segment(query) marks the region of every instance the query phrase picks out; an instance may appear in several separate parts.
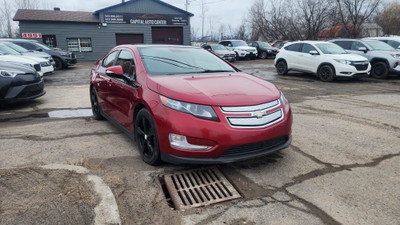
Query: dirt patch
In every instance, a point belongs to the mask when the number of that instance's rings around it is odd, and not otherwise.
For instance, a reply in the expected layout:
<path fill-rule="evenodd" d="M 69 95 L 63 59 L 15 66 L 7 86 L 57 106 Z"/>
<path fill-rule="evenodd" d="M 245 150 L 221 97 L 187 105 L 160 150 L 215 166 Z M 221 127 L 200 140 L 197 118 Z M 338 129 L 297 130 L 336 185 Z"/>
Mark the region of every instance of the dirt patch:
<path fill-rule="evenodd" d="M 50 170 L 39 168 L 18 168 L 14 169 L 0 169 L 0 224 L 93 224 L 95 215 L 93 209 L 99 203 L 95 193 L 91 191 L 92 184 L 87 181 L 86 176 L 78 173 L 66 170 Z"/>

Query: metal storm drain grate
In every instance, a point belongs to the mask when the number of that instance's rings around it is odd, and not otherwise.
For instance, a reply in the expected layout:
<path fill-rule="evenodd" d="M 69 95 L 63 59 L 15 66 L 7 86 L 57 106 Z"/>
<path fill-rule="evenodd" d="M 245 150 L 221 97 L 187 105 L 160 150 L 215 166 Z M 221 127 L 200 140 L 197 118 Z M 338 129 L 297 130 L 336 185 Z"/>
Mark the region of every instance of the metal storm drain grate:
<path fill-rule="evenodd" d="M 176 209 L 180 210 L 208 205 L 235 199 L 242 197 L 240 195 L 224 176 L 217 168 L 211 168 L 209 169 L 200 169 L 164 175 L 164 181 L 172 201 Z"/>

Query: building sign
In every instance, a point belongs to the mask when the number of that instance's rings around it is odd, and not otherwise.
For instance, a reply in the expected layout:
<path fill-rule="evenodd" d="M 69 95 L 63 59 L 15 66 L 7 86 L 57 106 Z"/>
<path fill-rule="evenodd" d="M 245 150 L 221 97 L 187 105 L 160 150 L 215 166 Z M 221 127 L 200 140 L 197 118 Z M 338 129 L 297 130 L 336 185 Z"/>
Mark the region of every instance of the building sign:
<path fill-rule="evenodd" d="M 22 33 L 22 38 L 42 38 L 42 34 L 40 33 Z"/>
<path fill-rule="evenodd" d="M 153 14 L 146 14 L 126 13 L 115 13 L 111 14 L 104 14 L 104 22 L 112 24 L 126 24 L 147 25 L 188 25 L 188 17 L 185 15 L 175 15 Z"/>

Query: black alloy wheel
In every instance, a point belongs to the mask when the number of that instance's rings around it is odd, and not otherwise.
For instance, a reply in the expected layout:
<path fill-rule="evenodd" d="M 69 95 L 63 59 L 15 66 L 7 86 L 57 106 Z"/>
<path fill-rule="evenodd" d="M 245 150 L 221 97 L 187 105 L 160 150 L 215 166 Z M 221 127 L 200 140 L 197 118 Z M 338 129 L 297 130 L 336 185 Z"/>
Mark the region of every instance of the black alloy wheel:
<path fill-rule="evenodd" d="M 160 155 L 158 138 L 154 122 L 150 113 L 147 109 L 141 109 L 138 113 L 136 117 L 134 130 L 135 140 L 143 161 L 151 165 L 158 165 L 160 162 Z"/>
<path fill-rule="evenodd" d="M 62 70 L 60 69 L 64 68 L 62 60 L 56 57 L 53 58 L 55 62 L 55 70 Z"/>
<path fill-rule="evenodd" d="M 287 65 L 285 61 L 281 60 L 282 61 L 278 61 L 277 66 L 276 64 L 277 71 L 279 75 L 286 75 L 288 71 Z"/>
<path fill-rule="evenodd" d="M 267 59 L 267 52 L 262 52 L 260 58 L 263 59 Z"/>
<path fill-rule="evenodd" d="M 105 118 L 101 115 L 101 112 L 100 105 L 99 105 L 96 92 L 94 88 L 91 88 L 90 94 L 91 106 L 94 120 L 101 120 Z"/>
<path fill-rule="evenodd" d="M 334 80 L 335 76 L 335 72 L 333 67 L 329 65 L 322 65 L 318 71 L 318 75 L 321 80 L 325 82 L 329 82 Z"/>
<path fill-rule="evenodd" d="M 380 79 L 386 78 L 388 76 L 388 72 L 389 72 L 387 64 L 384 62 L 377 62 L 372 65 L 371 74 L 372 77 Z"/>

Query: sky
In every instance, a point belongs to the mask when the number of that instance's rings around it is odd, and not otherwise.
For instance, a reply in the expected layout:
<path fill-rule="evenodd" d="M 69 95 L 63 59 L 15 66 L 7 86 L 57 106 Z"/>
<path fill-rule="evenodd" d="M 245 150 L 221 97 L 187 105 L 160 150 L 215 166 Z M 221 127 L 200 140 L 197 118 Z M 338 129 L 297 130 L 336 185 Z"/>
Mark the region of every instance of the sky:
<path fill-rule="evenodd" d="M 204 0 L 205 10 L 204 35 L 207 35 L 210 25 L 210 20 L 213 25 L 214 29 L 218 29 L 221 24 L 227 25 L 230 24 L 234 28 L 239 27 L 242 21 L 248 14 L 250 8 L 255 0 Z M 51 9 L 58 6 L 61 10 L 78 11 L 90 11 L 92 12 L 103 8 L 121 3 L 121 0 L 47 0 L 46 7 Z M 191 19 L 191 24 L 197 34 L 196 36 L 201 36 L 202 16 L 202 0 L 189 0 L 188 11 L 194 15 Z M 185 10 L 185 4 L 186 0 L 161 0 L 178 8 Z"/>

